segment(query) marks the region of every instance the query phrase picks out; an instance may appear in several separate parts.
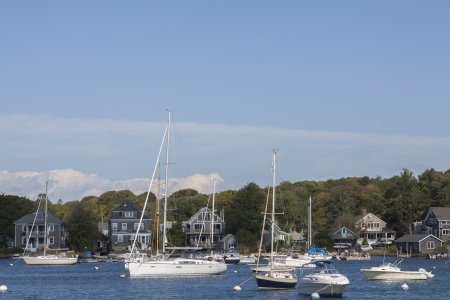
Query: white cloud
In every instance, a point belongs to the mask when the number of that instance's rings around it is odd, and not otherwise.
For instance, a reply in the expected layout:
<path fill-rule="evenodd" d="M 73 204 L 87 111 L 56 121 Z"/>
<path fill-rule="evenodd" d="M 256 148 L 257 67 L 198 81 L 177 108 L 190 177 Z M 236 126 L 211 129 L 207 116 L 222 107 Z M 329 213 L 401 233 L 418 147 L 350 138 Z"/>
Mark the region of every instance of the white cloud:
<path fill-rule="evenodd" d="M 218 176 L 220 183 L 219 189 L 239 189 L 249 182 L 255 182 L 261 185 L 269 184 L 272 149 L 278 149 L 278 179 L 291 181 L 308 180 L 322 180 L 352 176 L 388 177 L 399 174 L 404 167 L 417 174 L 428 168 L 443 170 L 450 168 L 450 139 L 441 137 L 407 136 L 344 132 L 333 132 L 286 128 L 195 123 L 174 123 L 173 127 L 170 167 L 171 187 L 170 192 L 183 188 L 193 188 L 203 193 L 210 193 L 212 189 L 212 177 Z M 43 116 L 21 115 L 0 115 L 0 131 L 3 141 L 0 151 L 0 166 L 4 171 L 0 172 L 0 191 L 33 197 L 42 191 L 47 177 L 52 183 L 53 199 L 73 200 L 89 195 L 98 195 L 107 190 L 129 189 L 138 194 L 147 190 L 148 183 L 164 130 L 164 120 L 157 122 L 142 122 L 122 120 L 94 119 L 66 119 Z"/>
<path fill-rule="evenodd" d="M 144 192 L 147 192 L 150 179 L 146 178 L 139 178 L 120 181 L 111 181 L 107 179 L 101 178 L 94 174 L 88 174 L 72 169 L 62 169 L 58 170 L 51 170 L 47 172 L 22 172 L 12 173 L 4 170 L 0 172 L 0 193 L 23 196 L 35 200 L 38 194 L 45 192 L 45 182 L 48 181 L 49 185 L 49 198 L 53 203 L 60 199 L 64 202 L 74 200 L 80 200 L 86 196 L 98 196 L 105 192 L 115 190 L 129 190 L 138 195 Z M 191 188 L 206 194 L 212 193 L 212 188 L 213 178 L 219 185 L 223 180 L 218 173 L 211 174 L 196 174 L 183 178 L 174 178 L 169 180 L 169 194 L 181 189 Z M 151 191 L 156 192 L 155 183 Z"/>

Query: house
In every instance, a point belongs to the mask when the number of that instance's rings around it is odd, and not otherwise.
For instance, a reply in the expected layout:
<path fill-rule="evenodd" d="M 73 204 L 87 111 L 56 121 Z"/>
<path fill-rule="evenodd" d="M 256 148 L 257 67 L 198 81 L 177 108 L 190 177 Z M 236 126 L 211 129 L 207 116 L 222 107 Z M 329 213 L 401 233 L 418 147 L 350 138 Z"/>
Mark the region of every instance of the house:
<path fill-rule="evenodd" d="M 236 248 L 237 244 L 236 240 L 233 234 L 227 234 L 220 240 L 221 246 L 225 251 L 235 248 Z"/>
<path fill-rule="evenodd" d="M 375 215 L 371 213 L 367 213 L 362 217 L 358 219 L 355 223 L 355 228 L 357 231 L 359 236 L 357 242 L 360 245 L 362 245 L 365 239 L 369 245 L 375 244 L 375 243 L 379 244 L 388 245 L 392 244 L 395 239 L 396 235 L 394 231 L 390 230 L 385 222 Z"/>
<path fill-rule="evenodd" d="M 275 222 L 274 231 L 274 242 L 283 241 L 289 244 L 289 242 L 290 234 L 281 230 L 281 229 Z M 263 233 L 263 243 L 270 243 L 271 241 L 271 229 L 267 230 L 264 230 Z M 268 221 L 270 223 L 271 223 L 269 219 Z"/>
<path fill-rule="evenodd" d="M 431 234 L 435 236 L 444 241 L 450 240 L 450 207 L 430 207 L 421 225 L 415 227 L 415 233 L 426 234 Z"/>
<path fill-rule="evenodd" d="M 130 250 L 138 230 L 142 210 L 135 202 L 126 202 L 112 210 L 112 216 L 109 222 L 109 229 L 110 251 L 125 251 Z M 151 236 L 150 225 L 150 219 L 144 214 L 137 238 L 138 245 L 141 250 L 146 250 L 150 245 Z"/>
<path fill-rule="evenodd" d="M 183 225 L 187 238 L 188 245 L 192 246 L 209 247 L 220 246 L 220 242 L 224 236 L 225 228 L 225 223 L 223 219 L 216 214 L 212 212 L 212 210 L 207 207 L 203 207 L 188 220 L 183 222 Z"/>
<path fill-rule="evenodd" d="M 27 239 L 29 239 L 28 244 L 28 249 L 35 251 L 43 249 L 44 245 L 45 227 L 45 209 L 41 207 L 38 211 L 24 216 L 14 222 L 15 230 L 15 235 L 14 246 L 25 248 L 27 245 Z M 66 236 L 64 222 L 50 212 L 47 213 L 47 237 L 48 247 L 57 249 L 66 247 Z"/>
<path fill-rule="evenodd" d="M 409 234 L 401 237 L 394 242 L 397 248 L 397 251 L 401 254 L 405 253 L 408 254 L 435 254 L 438 249 L 443 245 L 444 241 L 441 239 L 431 234 Z"/>
<path fill-rule="evenodd" d="M 333 248 L 338 249 L 343 249 L 354 248 L 359 237 L 358 234 L 355 233 L 346 227 L 344 226 L 338 230 L 331 235 L 332 240 L 333 238 L 334 244 Z"/>

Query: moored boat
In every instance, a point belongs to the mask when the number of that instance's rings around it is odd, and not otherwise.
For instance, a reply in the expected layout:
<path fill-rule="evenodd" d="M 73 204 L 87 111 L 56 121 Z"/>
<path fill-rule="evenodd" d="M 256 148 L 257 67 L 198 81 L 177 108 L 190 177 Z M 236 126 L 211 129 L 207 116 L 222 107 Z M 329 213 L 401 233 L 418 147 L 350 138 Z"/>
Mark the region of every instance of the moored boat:
<path fill-rule="evenodd" d="M 402 260 L 399 260 L 393 263 L 388 263 L 366 269 L 359 270 L 369 279 L 374 280 L 424 280 L 435 277 L 433 273 L 429 272 L 422 268 L 420 268 L 416 271 L 407 271 L 401 270 L 400 266 L 399 266 Z"/>

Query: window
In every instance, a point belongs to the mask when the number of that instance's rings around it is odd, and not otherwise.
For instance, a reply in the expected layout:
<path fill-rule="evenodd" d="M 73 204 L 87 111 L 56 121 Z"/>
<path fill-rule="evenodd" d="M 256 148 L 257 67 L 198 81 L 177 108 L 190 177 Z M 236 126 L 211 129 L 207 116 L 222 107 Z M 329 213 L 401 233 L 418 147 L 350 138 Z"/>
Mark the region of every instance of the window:
<path fill-rule="evenodd" d="M 450 235 L 450 229 L 442 229 L 442 235 Z"/>
<path fill-rule="evenodd" d="M 427 249 L 435 249 L 435 242 L 433 241 L 427 241 Z"/>
<path fill-rule="evenodd" d="M 112 230 L 117 230 L 118 226 L 117 225 L 119 224 L 115 223 L 112 223 Z"/>
<path fill-rule="evenodd" d="M 22 237 L 22 245 L 26 245 L 27 239 L 27 237 Z"/>
<path fill-rule="evenodd" d="M 137 230 L 139 225 L 139 223 L 134 223 L 134 230 Z M 141 223 L 140 228 L 140 230 L 143 230 L 144 228 L 144 223 Z"/>
<path fill-rule="evenodd" d="M 123 242 L 123 235 L 119 235 L 117 236 L 117 240 L 120 244 L 121 243 Z"/>
<path fill-rule="evenodd" d="M 122 223 L 122 230 L 127 230 L 127 223 Z"/>
<path fill-rule="evenodd" d="M 125 212 L 125 217 L 132 218 L 133 216 L 133 212 Z"/>
<path fill-rule="evenodd" d="M 203 227 L 203 224 L 195 224 L 194 226 L 194 230 L 197 231 L 201 231 Z"/>
<path fill-rule="evenodd" d="M 27 230 L 27 226 L 26 225 L 22 225 L 22 232 L 26 232 Z"/>
<path fill-rule="evenodd" d="M 54 244 L 54 236 L 49 236 L 48 241 L 49 244 L 52 245 Z"/>
<path fill-rule="evenodd" d="M 48 224 L 48 231 L 50 232 L 54 231 L 54 224 L 50 224 L 49 226 Z"/>
<path fill-rule="evenodd" d="M 379 223 L 375 223 L 375 228 L 379 228 L 380 226 L 380 224 Z"/>

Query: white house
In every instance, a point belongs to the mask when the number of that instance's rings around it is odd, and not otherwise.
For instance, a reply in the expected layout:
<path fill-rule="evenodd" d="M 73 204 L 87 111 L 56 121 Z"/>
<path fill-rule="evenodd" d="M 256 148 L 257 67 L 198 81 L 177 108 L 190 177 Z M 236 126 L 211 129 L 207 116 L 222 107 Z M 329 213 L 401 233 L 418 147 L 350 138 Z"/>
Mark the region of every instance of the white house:
<path fill-rule="evenodd" d="M 360 246 L 364 242 L 362 241 L 367 240 L 368 244 L 372 245 L 376 243 L 386 245 L 392 244 L 395 239 L 395 232 L 387 228 L 387 224 L 377 216 L 371 213 L 367 213 L 362 217 L 357 220 L 355 224 L 355 228 L 359 231 L 359 236 L 357 242 Z"/>

